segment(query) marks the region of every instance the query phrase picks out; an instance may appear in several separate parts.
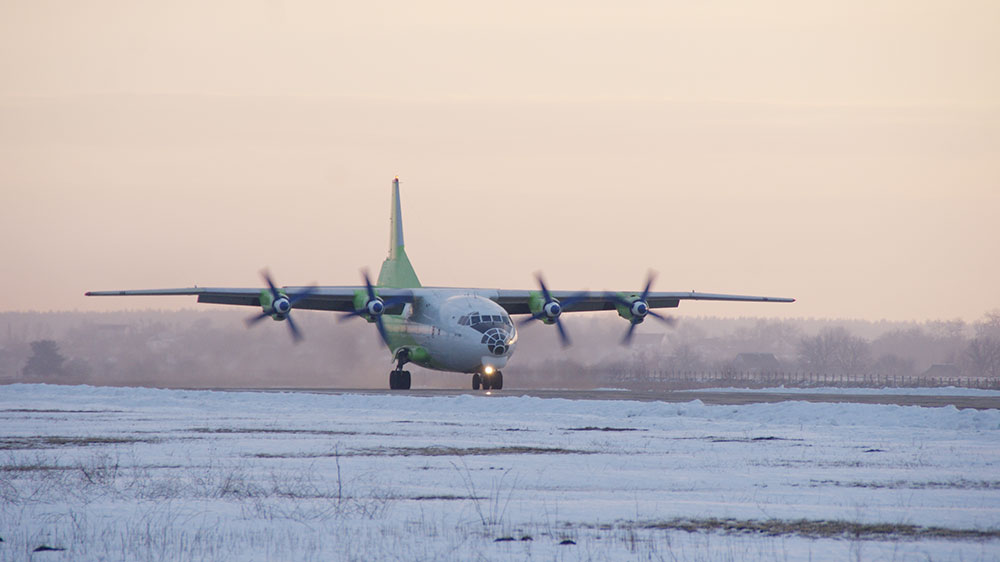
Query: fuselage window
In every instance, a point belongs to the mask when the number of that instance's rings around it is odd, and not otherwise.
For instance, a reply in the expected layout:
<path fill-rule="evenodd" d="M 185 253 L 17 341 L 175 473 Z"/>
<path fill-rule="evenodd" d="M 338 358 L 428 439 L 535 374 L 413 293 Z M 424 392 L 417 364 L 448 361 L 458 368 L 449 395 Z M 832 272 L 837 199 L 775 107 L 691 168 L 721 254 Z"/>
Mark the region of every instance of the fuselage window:
<path fill-rule="evenodd" d="M 476 315 L 475 315 L 471 317 L 471 324 L 474 325 L 479 324 L 480 322 L 480 316 Z"/>
<path fill-rule="evenodd" d="M 462 316 L 459 320 L 459 325 L 469 325 L 469 315 L 464 315 L 466 316 Z"/>
<path fill-rule="evenodd" d="M 502 322 L 502 317 L 498 315 L 493 315 L 492 318 L 493 322 L 497 322 L 498 323 Z"/>

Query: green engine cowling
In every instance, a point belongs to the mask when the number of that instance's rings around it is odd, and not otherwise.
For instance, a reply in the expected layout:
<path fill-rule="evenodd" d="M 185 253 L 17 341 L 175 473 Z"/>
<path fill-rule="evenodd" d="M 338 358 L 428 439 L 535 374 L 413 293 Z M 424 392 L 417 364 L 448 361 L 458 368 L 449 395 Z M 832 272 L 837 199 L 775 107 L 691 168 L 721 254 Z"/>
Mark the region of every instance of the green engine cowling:
<path fill-rule="evenodd" d="M 367 292 L 359 289 L 354 291 L 353 305 L 356 311 L 365 311 L 369 302 L 369 298 Z M 361 314 L 362 317 L 370 323 L 374 323 L 376 321 L 375 317 L 369 314 Z"/>
<path fill-rule="evenodd" d="M 544 295 L 539 291 L 534 291 L 529 294 L 528 306 L 532 315 L 541 315 L 540 320 L 546 324 L 551 324 L 555 321 L 542 313 L 546 304 L 547 304 Z"/>
<path fill-rule="evenodd" d="M 648 309 L 648 305 L 645 301 L 641 300 L 642 295 L 637 293 L 626 294 L 624 293 L 617 293 L 618 300 L 616 304 L 616 309 L 620 317 L 621 317 L 633 324 L 638 324 L 644 322 Z"/>
<path fill-rule="evenodd" d="M 395 361 L 399 360 L 401 354 L 405 354 L 405 360 L 425 367 L 430 366 L 431 360 L 431 356 L 427 349 L 423 347 L 414 345 L 405 345 L 396 349 L 393 355 L 393 360 Z"/>
<path fill-rule="evenodd" d="M 289 299 L 286 293 L 282 291 L 278 291 L 278 296 L 276 299 L 269 290 L 263 289 L 260 294 L 259 301 L 263 312 L 270 312 L 273 319 L 277 321 L 285 320 L 290 312 L 291 308 Z"/>
<path fill-rule="evenodd" d="M 530 292 L 528 302 L 529 310 L 534 317 L 545 324 L 551 325 L 557 322 L 562 310 L 561 306 L 558 300 L 547 301 L 543 292 L 540 292 Z"/>

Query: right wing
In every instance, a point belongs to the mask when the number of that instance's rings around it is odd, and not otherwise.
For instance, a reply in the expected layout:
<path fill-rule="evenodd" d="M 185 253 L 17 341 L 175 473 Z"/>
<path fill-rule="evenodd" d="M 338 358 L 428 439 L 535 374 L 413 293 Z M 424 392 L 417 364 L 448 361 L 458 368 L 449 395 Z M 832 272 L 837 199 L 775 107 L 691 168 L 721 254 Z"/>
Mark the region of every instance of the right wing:
<path fill-rule="evenodd" d="M 257 288 L 221 288 L 193 287 L 187 288 L 142 290 L 91 291 L 84 294 L 88 296 L 197 296 L 197 302 L 215 304 L 262 307 L 262 292 L 266 294 L 269 290 Z M 278 290 L 292 298 L 299 293 L 311 292 L 295 304 L 296 309 L 354 312 L 356 299 L 359 294 L 363 295 L 366 291 L 365 286 L 330 286 L 326 287 L 283 287 Z M 408 289 L 398 289 L 376 288 L 378 296 L 385 299 L 398 298 L 412 298 L 412 291 Z"/>

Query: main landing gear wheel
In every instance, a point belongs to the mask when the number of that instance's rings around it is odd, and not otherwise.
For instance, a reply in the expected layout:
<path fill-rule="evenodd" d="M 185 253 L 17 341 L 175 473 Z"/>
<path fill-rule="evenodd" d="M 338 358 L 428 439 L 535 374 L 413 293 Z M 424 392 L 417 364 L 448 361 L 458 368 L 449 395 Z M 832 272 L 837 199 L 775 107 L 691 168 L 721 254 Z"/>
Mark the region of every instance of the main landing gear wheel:
<path fill-rule="evenodd" d="M 409 390 L 411 386 L 411 376 L 409 371 L 403 370 L 403 366 L 409 361 L 409 352 L 405 347 L 396 352 L 395 360 L 397 363 L 395 369 L 390 372 L 389 385 L 391 390 Z"/>
<path fill-rule="evenodd" d="M 390 389 L 395 390 L 409 390 L 411 386 L 411 375 L 409 371 L 397 370 L 390 371 L 389 381 Z"/>
<path fill-rule="evenodd" d="M 472 390 L 479 390 L 482 384 L 482 378 L 480 374 L 476 373 L 472 375 Z"/>

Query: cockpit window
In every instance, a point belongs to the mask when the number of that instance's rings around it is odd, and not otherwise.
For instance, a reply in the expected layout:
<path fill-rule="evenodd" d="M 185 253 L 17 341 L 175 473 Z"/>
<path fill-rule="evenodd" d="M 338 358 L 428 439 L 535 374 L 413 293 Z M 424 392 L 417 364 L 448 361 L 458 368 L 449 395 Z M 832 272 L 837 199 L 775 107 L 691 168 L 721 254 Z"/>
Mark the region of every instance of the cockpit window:
<path fill-rule="evenodd" d="M 473 314 L 462 316 L 458 321 L 459 325 L 468 326 L 472 326 L 498 324 L 503 324 L 509 326 L 514 326 L 509 316 L 505 314 L 501 315 L 488 315 L 477 313 L 471 313 Z"/>

